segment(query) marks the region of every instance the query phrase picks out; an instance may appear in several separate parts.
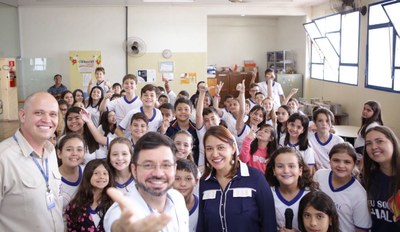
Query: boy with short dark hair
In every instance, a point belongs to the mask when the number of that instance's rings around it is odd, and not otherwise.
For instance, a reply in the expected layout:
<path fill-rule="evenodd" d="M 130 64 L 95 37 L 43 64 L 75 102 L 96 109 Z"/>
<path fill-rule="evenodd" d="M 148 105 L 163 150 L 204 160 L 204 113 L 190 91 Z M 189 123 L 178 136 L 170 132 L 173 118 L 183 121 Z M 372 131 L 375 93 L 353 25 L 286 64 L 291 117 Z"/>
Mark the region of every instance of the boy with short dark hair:
<path fill-rule="evenodd" d="M 189 231 L 195 232 L 197 227 L 199 202 L 198 195 L 194 194 L 194 190 L 199 181 L 198 174 L 198 170 L 194 162 L 190 160 L 186 159 L 180 159 L 176 161 L 176 165 L 177 163 L 175 179 L 173 187 L 182 194 L 185 200 L 186 206 L 189 212 Z"/>
<path fill-rule="evenodd" d="M 157 100 L 156 95 L 156 91 L 157 87 L 151 84 L 146 84 L 141 90 L 141 97 L 142 105 L 138 108 L 130 110 L 125 116 L 123 120 L 120 122 L 119 126 L 116 130 L 116 134 L 119 136 L 124 136 L 128 137 L 131 133 L 129 125 L 132 115 L 137 114 L 135 113 L 141 112 L 145 114 L 149 120 L 148 127 L 148 131 L 157 131 L 162 124 L 163 118 L 161 111 L 155 107 Z"/>
<path fill-rule="evenodd" d="M 120 94 L 122 90 L 122 87 L 120 83 L 117 82 L 112 85 L 112 90 L 114 94 Z"/>
<path fill-rule="evenodd" d="M 111 101 L 109 100 L 113 93 L 106 93 L 104 98 L 100 105 L 100 111 L 104 112 L 105 111 L 115 111 L 118 124 L 119 124 L 128 112 L 133 109 L 137 109 L 142 106 L 142 103 L 138 96 L 136 96 L 135 92 L 137 88 L 137 77 L 132 74 L 128 74 L 122 80 L 123 84 L 123 88 L 126 94 L 122 97 Z"/>
<path fill-rule="evenodd" d="M 197 133 L 196 124 L 190 120 L 190 118 L 192 111 L 192 105 L 189 99 L 182 98 L 178 98 L 176 101 L 174 107 L 176 120 L 171 121 L 170 125 L 165 134 L 171 138 L 180 130 L 187 130 L 193 137 L 193 146 L 192 153 L 196 164 L 198 164 L 199 156 L 199 143 Z"/>
<path fill-rule="evenodd" d="M 94 86 L 98 86 L 102 88 L 104 94 L 108 92 L 111 88 L 111 83 L 104 78 L 105 76 L 105 69 L 102 67 L 98 67 L 95 69 L 95 73 L 96 83 L 91 79 L 88 86 L 87 91 L 88 95 Z"/>

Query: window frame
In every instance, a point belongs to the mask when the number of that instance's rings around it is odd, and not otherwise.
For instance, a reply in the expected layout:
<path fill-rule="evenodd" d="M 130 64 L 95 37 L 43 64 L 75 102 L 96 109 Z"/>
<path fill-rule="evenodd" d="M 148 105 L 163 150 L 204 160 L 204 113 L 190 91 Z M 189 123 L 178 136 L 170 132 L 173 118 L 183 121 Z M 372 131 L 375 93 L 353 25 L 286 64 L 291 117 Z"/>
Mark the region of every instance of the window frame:
<path fill-rule="evenodd" d="M 310 48 L 311 52 L 309 70 L 311 79 L 341 84 L 349 85 L 354 86 L 358 86 L 359 83 L 358 78 L 359 74 L 360 52 L 360 39 L 361 15 L 359 11 L 350 10 L 345 12 L 337 13 L 329 15 L 314 19 L 311 21 L 303 24 L 303 25 L 307 32 L 308 37 L 310 38 L 311 44 Z M 354 54 L 357 58 L 357 63 L 342 62 L 342 58 L 341 54 L 342 48 L 342 34 L 343 32 L 342 27 L 342 23 L 344 15 L 358 12 L 358 20 L 357 47 L 356 54 Z M 315 41 L 315 39 L 323 38 L 327 38 L 331 44 L 333 50 L 337 53 L 339 61 L 337 67 L 337 81 L 325 79 L 325 71 L 328 71 L 325 67 L 327 62 L 325 54 L 324 56 L 323 54 L 322 63 L 313 62 L 313 54 L 317 54 L 314 52 L 323 53 Z M 324 30 L 325 35 L 321 33 L 321 30 L 318 26 L 316 22 L 319 20 L 331 17 L 339 14 L 339 30 L 326 31 Z M 341 76 L 341 67 L 357 67 L 355 79 L 348 79 L 344 80 Z M 322 36 L 313 38 L 309 35 L 305 25 L 314 23 Z M 328 34 L 339 33 L 339 51 L 336 51 L 335 47 L 327 36 Z M 317 78 L 313 77 L 313 65 L 321 66 L 323 67 L 322 78 Z M 356 81 L 353 83 L 348 83 L 352 80 Z M 318 49 L 320 51 L 314 51 L 314 49 Z"/>
<path fill-rule="evenodd" d="M 400 41 L 400 35 L 396 34 L 396 31 L 391 21 L 388 16 L 388 22 L 370 25 L 370 11 L 371 7 L 378 5 L 382 5 L 395 2 L 395 0 L 385 0 L 387 1 L 382 1 L 374 3 L 368 4 L 367 35 L 367 44 L 366 59 L 365 88 L 394 93 L 400 93 L 400 87 L 399 90 L 395 90 L 395 77 L 396 71 L 400 73 L 400 64 L 397 67 L 396 64 L 398 58 L 400 63 L 400 57 L 396 57 L 396 47 L 400 48 L 400 44 L 397 44 L 397 40 Z M 377 29 L 385 29 L 386 27 L 388 30 L 392 29 L 391 42 L 392 40 L 391 48 L 392 50 L 388 52 L 391 53 L 392 61 L 390 73 L 392 81 L 391 82 L 391 87 L 380 86 L 369 84 L 369 65 L 370 45 L 371 47 L 370 40 L 370 31 Z M 397 78 L 398 78 L 400 82 L 400 74 Z M 382 10 L 385 11 L 382 6 Z"/>

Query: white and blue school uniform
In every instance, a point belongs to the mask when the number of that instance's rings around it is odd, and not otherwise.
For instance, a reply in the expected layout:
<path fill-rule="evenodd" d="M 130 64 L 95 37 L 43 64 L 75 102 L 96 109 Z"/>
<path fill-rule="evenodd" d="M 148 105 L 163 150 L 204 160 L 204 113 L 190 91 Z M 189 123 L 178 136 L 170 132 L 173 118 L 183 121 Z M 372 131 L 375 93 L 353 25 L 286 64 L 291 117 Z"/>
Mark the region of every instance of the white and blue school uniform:
<path fill-rule="evenodd" d="M 310 166 L 312 166 L 316 164 L 315 159 L 315 152 L 311 146 L 309 144 L 306 150 L 300 150 L 298 142 L 297 144 L 291 144 L 289 141 L 287 145 L 284 144 L 284 139 L 285 141 L 286 133 L 284 136 L 280 138 L 279 145 L 282 146 L 292 147 L 296 149 L 302 155 L 305 162 Z"/>
<path fill-rule="evenodd" d="M 272 96 L 274 100 L 274 110 L 276 110 L 281 106 L 280 97 L 282 94 L 284 97 L 284 93 L 283 90 L 279 82 L 274 81 L 272 84 Z M 261 92 L 266 96 L 268 96 L 268 85 L 266 81 L 261 81 L 263 82 L 258 82 L 258 85 L 260 89 L 260 93 Z"/>
<path fill-rule="evenodd" d="M 226 122 L 228 129 L 235 137 L 237 141 L 238 149 L 240 152 L 241 145 L 244 139 L 248 132 L 249 132 L 250 128 L 249 126 L 245 124 L 241 131 L 237 131 L 236 128 L 236 123 L 237 119 L 229 112 L 228 113 L 224 113 L 221 118 L 223 120 Z M 246 114 L 244 118 L 243 119 L 244 124 L 247 120 L 248 118 L 248 116 Z"/>
<path fill-rule="evenodd" d="M 130 192 L 134 191 L 136 183 L 135 184 L 134 177 L 132 176 L 124 183 L 117 183 L 119 182 L 115 181 L 115 187 L 119 190 L 125 195 L 126 195 Z"/>
<path fill-rule="evenodd" d="M 100 114 L 99 107 L 97 106 L 88 105 L 86 108 L 87 111 L 90 112 L 91 116 L 91 119 L 93 123 L 96 127 L 99 126 L 100 118 Z"/>
<path fill-rule="evenodd" d="M 131 135 L 131 128 L 130 130 L 131 120 L 132 116 L 137 113 L 144 113 L 143 107 L 142 106 L 137 109 L 130 110 L 125 116 L 121 122 L 120 121 L 119 127 L 122 131 L 123 130 L 126 137 L 130 137 Z M 162 124 L 163 117 L 161 112 L 158 108 L 153 108 L 153 114 L 151 118 L 147 118 L 149 119 L 148 127 L 148 131 L 150 131 L 157 132 L 159 128 Z"/>
<path fill-rule="evenodd" d="M 362 135 L 358 133 L 357 137 L 354 142 L 354 148 L 356 149 L 360 147 L 364 147 L 365 145 L 365 139 L 361 136 Z M 381 125 L 377 122 L 373 122 L 367 126 L 366 131 L 371 128 L 378 126 L 379 126 Z"/>
<path fill-rule="evenodd" d="M 292 209 L 293 213 L 292 228 L 296 230 L 299 230 L 298 225 L 298 211 L 300 200 L 301 200 L 303 196 L 310 192 L 308 189 L 301 189 L 298 193 L 293 199 L 289 201 L 285 199 L 282 195 L 279 190 L 279 187 L 271 187 L 272 192 L 273 194 L 275 206 L 275 211 L 277 224 L 279 228 L 284 228 L 285 226 L 285 212 L 288 208 Z"/>
<path fill-rule="evenodd" d="M 192 232 L 196 232 L 197 225 L 198 221 L 199 205 L 199 199 L 197 195 L 193 194 L 195 201 L 194 205 L 190 211 L 189 209 L 189 231 Z"/>
<path fill-rule="evenodd" d="M 103 94 L 107 93 L 109 91 L 109 87 L 106 85 L 107 81 L 108 80 L 104 80 L 100 82 L 96 82 L 95 85 L 96 86 L 97 86 L 103 89 Z"/>
<path fill-rule="evenodd" d="M 114 133 L 109 132 L 106 136 L 107 138 L 107 144 L 105 145 L 99 144 L 99 150 L 98 148 L 95 152 L 96 156 L 96 159 L 105 159 L 107 158 L 108 148 L 109 148 L 108 146 L 111 141 L 118 136 Z M 101 125 L 97 127 L 98 131 L 103 135 L 104 135 L 104 130 L 103 130 Z"/>
<path fill-rule="evenodd" d="M 87 150 L 88 151 L 85 151 L 84 155 L 84 159 L 83 164 L 85 165 L 92 160 L 96 159 L 96 153 L 95 151 L 91 153 Z"/>
<path fill-rule="evenodd" d="M 330 169 L 330 166 L 329 153 L 333 146 L 339 143 L 343 143 L 344 141 L 342 138 L 334 134 L 330 133 L 329 139 L 324 143 L 320 141 L 318 137 L 317 132 L 310 132 L 308 138 L 310 143 L 315 152 L 315 157 L 317 169 Z"/>
<path fill-rule="evenodd" d="M 127 100 L 125 95 L 123 97 L 115 99 L 107 103 L 107 111 L 114 111 L 116 115 L 116 117 L 118 124 L 120 123 L 129 111 L 134 109 L 138 109 L 142 106 L 142 102 L 138 96 L 136 96 L 130 101 Z"/>
<path fill-rule="evenodd" d="M 256 105 L 258 104 L 253 100 L 250 98 L 249 98 L 245 100 L 249 102 L 249 110 L 250 110 Z"/>
<path fill-rule="evenodd" d="M 349 232 L 354 231 L 357 229 L 369 230 L 371 228 L 372 224 L 370 213 L 368 207 L 367 195 L 365 190 L 361 184 L 353 177 L 349 182 L 342 186 L 336 189 L 333 187 L 332 180 L 332 171 L 328 169 L 322 169 L 317 171 L 314 175 L 314 179 L 319 183 L 321 191 L 327 194 L 335 203 L 339 217 L 340 226 L 340 231 L 344 231 Z"/>
<path fill-rule="evenodd" d="M 76 195 L 80 182 L 81 184 L 83 172 L 83 167 L 79 166 L 79 174 L 78 179 L 74 182 L 69 181 L 67 180 L 63 177 L 61 177 L 61 194 L 63 201 L 63 212 L 65 212 L 65 210 L 69 203 L 74 197 Z"/>
<path fill-rule="evenodd" d="M 199 154 L 198 167 L 204 167 L 205 165 L 205 158 L 204 145 L 203 140 L 204 142 L 204 136 L 206 132 L 206 127 L 205 129 L 204 123 L 201 128 L 196 130 L 198 138 L 199 144 Z"/>
<path fill-rule="evenodd" d="M 275 209 L 273 195 L 268 183 L 261 172 L 249 166 L 239 160 L 239 166 L 238 173 L 232 179 L 223 191 L 215 175 L 215 170 L 205 179 L 200 181 L 200 196 L 199 215 L 197 231 L 221 231 L 225 232 L 262 231 L 276 231 L 277 226 L 275 216 Z"/>

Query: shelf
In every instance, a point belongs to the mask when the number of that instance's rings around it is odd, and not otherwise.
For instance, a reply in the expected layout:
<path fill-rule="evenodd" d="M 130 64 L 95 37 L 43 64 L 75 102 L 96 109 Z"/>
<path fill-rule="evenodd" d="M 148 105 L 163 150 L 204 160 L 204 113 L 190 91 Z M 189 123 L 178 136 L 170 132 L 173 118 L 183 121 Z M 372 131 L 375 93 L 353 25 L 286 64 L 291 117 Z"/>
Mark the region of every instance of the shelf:
<path fill-rule="evenodd" d="M 267 52 L 267 67 L 269 68 L 273 68 L 276 73 L 295 73 L 295 63 L 294 58 L 292 53 L 288 51 L 275 51 L 273 52 Z"/>

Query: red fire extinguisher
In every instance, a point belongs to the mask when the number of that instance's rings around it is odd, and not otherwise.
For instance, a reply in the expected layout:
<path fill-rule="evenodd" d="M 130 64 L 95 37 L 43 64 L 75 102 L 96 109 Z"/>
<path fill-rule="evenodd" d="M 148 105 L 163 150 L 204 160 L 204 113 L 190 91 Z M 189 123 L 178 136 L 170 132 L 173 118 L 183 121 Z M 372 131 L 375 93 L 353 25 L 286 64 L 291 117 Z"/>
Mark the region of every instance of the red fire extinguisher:
<path fill-rule="evenodd" d="M 16 87 L 16 77 L 15 66 L 15 62 L 13 61 L 9 61 L 9 65 L 10 69 L 9 74 L 9 86 L 12 87 Z"/>

